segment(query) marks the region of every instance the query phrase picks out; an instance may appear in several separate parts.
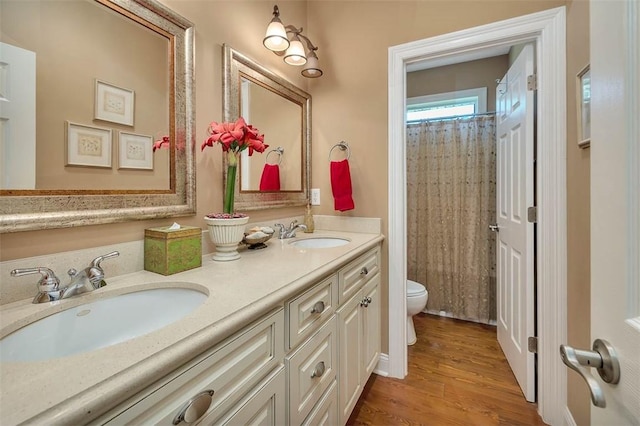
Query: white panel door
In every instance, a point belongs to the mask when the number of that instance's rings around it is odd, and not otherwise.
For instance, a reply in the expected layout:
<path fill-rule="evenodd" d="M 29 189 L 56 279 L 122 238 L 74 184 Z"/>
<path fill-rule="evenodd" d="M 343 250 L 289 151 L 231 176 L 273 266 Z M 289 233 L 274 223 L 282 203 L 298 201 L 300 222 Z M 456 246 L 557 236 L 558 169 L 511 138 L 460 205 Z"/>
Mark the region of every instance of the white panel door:
<path fill-rule="evenodd" d="M 527 77 L 534 73 L 534 60 L 533 47 L 527 44 L 501 81 L 496 90 L 497 150 L 497 243 L 497 328 L 498 340 L 527 401 L 535 401 L 535 364 L 534 355 L 528 351 L 527 338 L 534 335 L 534 273 L 533 225 L 527 221 L 527 208 L 534 205 L 533 180 L 533 123 L 534 105 L 533 92 L 527 89 Z"/>
<path fill-rule="evenodd" d="M 0 189 L 35 189 L 36 157 L 35 153 L 36 133 L 36 103 L 36 79 L 35 75 L 36 65 L 35 53 L 4 43 L 0 43 Z"/>
<path fill-rule="evenodd" d="M 591 338 L 607 340 L 618 353 L 620 365 L 620 381 L 617 385 L 604 383 L 594 369 L 590 369 L 604 393 L 606 408 L 591 407 L 591 421 L 593 425 L 640 425 L 640 119 L 640 5 L 637 0 L 619 1 L 591 1 L 591 7 L 591 164 Z"/>

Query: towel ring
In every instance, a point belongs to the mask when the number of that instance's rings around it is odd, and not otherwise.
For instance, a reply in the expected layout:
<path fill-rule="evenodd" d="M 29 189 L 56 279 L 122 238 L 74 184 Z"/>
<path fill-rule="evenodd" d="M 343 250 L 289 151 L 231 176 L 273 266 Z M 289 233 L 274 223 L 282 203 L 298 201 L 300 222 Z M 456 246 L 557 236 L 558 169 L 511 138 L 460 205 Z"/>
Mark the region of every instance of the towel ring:
<path fill-rule="evenodd" d="M 333 146 L 330 150 L 329 155 L 329 161 L 331 161 L 331 155 L 334 149 L 339 147 L 341 151 L 347 151 L 347 160 L 350 158 L 351 152 L 349 145 L 346 142 L 342 141 Z"/>
<path fill-rule="evenodd" d="M 275 153 L 279 155 L 277 163 L 279 165 L 281 164 L 283 155 L 284 153 L 284 148 L 280 147 L 277 147 L 277 148 L 270 150 L 267 154 L 265 158 L 265 163 L 268 163 L 269 155 L 273 153 Z"/>

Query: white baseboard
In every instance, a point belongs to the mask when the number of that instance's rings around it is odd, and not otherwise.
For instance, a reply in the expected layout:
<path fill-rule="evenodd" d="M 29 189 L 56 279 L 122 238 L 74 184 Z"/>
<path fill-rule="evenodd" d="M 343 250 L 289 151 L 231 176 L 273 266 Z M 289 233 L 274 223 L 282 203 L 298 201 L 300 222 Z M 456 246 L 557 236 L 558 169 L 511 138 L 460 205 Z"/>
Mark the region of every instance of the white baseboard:
<path fill-rule="evenodd" d="M 564 407 L 563 425 L 566 426 L 577 426 L 577 425 L 573 417 L 571 412 L 568 407 Z"/>
<path fill-rule="evenodd" d="M 389 358 L 388 354 L 381 353 L 379 357 L 379 360 L 375 369 L 373 372 L 374 373 L 381 376 L 387 377 L 390 375 L 388 374 L 389 368 L 388 370 L 389 362 Z"/>

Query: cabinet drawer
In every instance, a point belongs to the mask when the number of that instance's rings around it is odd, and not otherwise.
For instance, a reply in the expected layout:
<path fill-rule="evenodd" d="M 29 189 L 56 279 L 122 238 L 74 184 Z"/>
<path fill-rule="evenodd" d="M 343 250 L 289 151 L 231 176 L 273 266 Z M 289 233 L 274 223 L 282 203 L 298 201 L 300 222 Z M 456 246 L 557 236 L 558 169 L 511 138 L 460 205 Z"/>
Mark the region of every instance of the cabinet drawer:
<path fill-rule="evenodd" d="M 309 415 L 302 425 L 305 426 L 331 426 L 339 424 L 338 417 L 337 394 L 337 381 L 334 381 L 316 406 Z"/>
<path fill-rule="evenodd" d="M 337 276 L 334 274 L 297 297 L 287 304 L 286 314 L 288 327 L 288 341 L 287 348 L 292 349 L 319 327 L 324 321 L 333 315 L 337 305 Z"/>
<path fill-rule="evenodd" d="M 108 424 L 118 425 L 129 424 L 164 424 L 171 425 L 174 419 L 188 401 L 195 396 L 210 390 L 214 392 L 209 407 L 206 411 L 207 418 L 218 417 L 227 411 L 252 389 L 271 371 L 280 363 L 284 355 L 284 313 L 282 308 L 259 322 L 248 327 L 226 340 L 206 354 L 176 371 L 160 384 L 150 388 L 142 399 L 138 397 L 135 402 L 130 401 L 126 404 L 129 408 L 109 420 Z"/>
<path fill-rule="evenodd" d="M 207 418 L 203 419 L 200 425 L 244 425 L 281 426 L 285 424 L 286 405 L 285 398 L 285 369 L 281 367 L 267 378 L 264 383 L 259 385 L 256 390 L 241 401 L 225 417 L 218 420 L 211 418 Z"/>
<path fill-rule="evenodd" d="M 359 290 L 359 288 L 379 271 L 380 267 L 380 253 L 379 248 L 375 248 L 356 259 L 340 270 L 338 274 L 339 284 L 339 304 L 343 303 Z"/>
<path fill-rule="evenodd" d="M 338 365 L 337 354 L 337 341 L 336 318 L 334 316 L 326 323 L 299 348 L 284 360 L 287 366 L 288 381 L 289 425 L 300 425 L 322 396 L 325 391 L 335 380 Z"/>

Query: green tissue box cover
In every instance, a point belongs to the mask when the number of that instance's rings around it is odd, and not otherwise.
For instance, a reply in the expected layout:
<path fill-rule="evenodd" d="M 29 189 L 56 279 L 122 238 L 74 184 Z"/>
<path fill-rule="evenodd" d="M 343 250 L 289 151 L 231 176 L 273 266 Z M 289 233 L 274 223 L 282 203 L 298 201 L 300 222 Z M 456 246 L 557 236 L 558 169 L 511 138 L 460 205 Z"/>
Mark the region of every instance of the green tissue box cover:
<path fill-rule="evenodd" d="M 201 240 L 202 230 L 198 227 L 184 226 L 179 229 L 171 230 L 166 227 L 149 228 L 145 230 L 144 255 L 144 268 L 145 270 L 165 275 L 169 275 L 195 268 L 200 267 L 202 260 L 202 251 Z"/>

